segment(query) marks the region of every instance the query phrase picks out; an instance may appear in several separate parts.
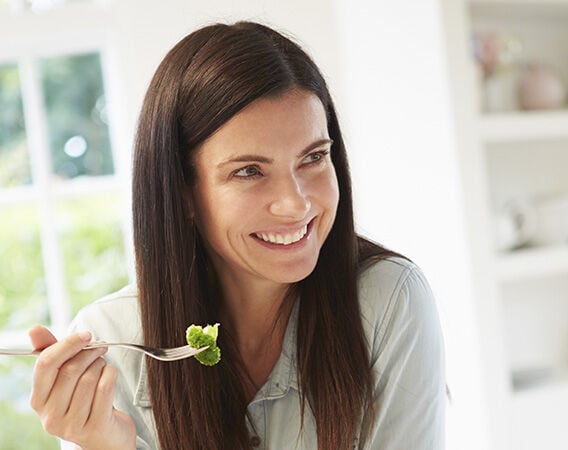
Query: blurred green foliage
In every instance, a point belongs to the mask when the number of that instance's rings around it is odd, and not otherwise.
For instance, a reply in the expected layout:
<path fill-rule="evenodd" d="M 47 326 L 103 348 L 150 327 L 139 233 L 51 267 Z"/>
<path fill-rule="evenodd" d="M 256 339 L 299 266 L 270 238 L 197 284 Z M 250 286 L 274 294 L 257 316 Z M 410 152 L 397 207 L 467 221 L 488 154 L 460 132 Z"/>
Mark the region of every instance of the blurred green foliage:
<path fill-rule="evenodd" d="M 28 357 L 24 358 L 4 357 L 0 356 L 0 398 L 0 416 L 2 423 L 0 427 L 0 450 L 55 450 L 60 448 L 59 441 L 46 433 L 41 426 L 39 418 L 31 409 L 28 403 L 32 376 L 33 359 Z"/>
<path fill-rule="evenodd" d="M 84 176 L 110 175 L 114 170 L 106 117 L 102 72 L 98 53 L 44 59 L 39 64 L 46 110 L 52 166 L 48 169 L 62 179 Z M 69 301 L 67 307 L 73 315 L 83 306 L 125 285 L 129 281 L 125 255 L 122 227 L 124 220 L 125 203 L 119 194 L 100 194 L 56 201 L 51 205 L 64 267 L 63 279 Z M 33 200 L 20 205 L 0 204 L 0 333 L 10 331 L 25 334 L 27 328 L 36 323 L 50 324 L 50 319 L 38 209 L 38 204 Z M 44 432 L 38 419 L 28 405 L 32 376 L 33 358 L 0 356 L 0 450 L 47 450 L 60 448 L 58 441 Z M 0 66 L 0 189 L 31 183 L 20 83 L 16 64 Z M 87 144 L 84 153 L 75 156 L 65 153 L 65 145 L 73 136 L 81 136 Z M 1 192 L 9 197 L 10 190 Z"/>
<path fill-rule="evenodd" d="M 26 328 L 36 323 L 48 323 L 49 318 L 40 239 L 39 223 L 36 208 L 32 205 L 4 208 L 0 210 L 0 269 L 0 330 L 10 329 L 12 330 Z"/>
<path fill-rule="evenodd" d="M 8 187 L 29 184 L 31 179 L 26 138 L 22 99 L 18 69 L 18 65 L 13 64 L 9 65 L 0 65 L 0 186 Z"/>
<path fill-rule="evenodd" d="M 82 307 L 96 299 L 117 290 L 128 283 L 128 273 L 124 249 L 124 237 L 122 231 L 122 225 L 125 216 L 124 202 L 120 201 L 120 196 L 103 195 L 63 201 L 55 206 L 59 238 L 65 264 L 65 284 L 71 305 L 71 311 L 73 315 Z"/>
<path fill-rule="evenodd" d="M 53 172 L 65 179 L 83 175 L 107 175 L 113 173 L 113 165 L 108 128 L 106 121 L 106 106 L 100 57 L 98 53 L 94 53 L 45 59 L 41 61 L 40 68 L 43 83 L 44 101 L 46 110 Z M 65 152 L 65 144 L 76 135 L 85 140 L 86 150 L 82 155 L 72 156 Z"/>
<path fill-rule="evenodd" d="M 65 284 L 70 301 L 70 309 L 73 314 L 81 307 L 125 285 L 128 281 L 128 276 L 121 225 L 124 214 L 119 196 L 99 196 L 63 201 L 56 206 L 56 217 L 65 270 Z M 50 324 L 45 288 L 38 222 L 32 206 L 0 210 L 1 217 L 8 220 L 0 220 L 0 329 L 22 329 L 24 334 L 26 328 L 35 323 Z M 0 450 L 31 449 L 46 450 L 59 448 L 58 442 L 44 432 L 37 417 L 28 406 L 28 401 L 32 375 L 32 359 L 0 356 L 0 416 L 2 423 L 0 430 Z"/>
<path fill-rule="evenodd" d="M 0 106 L 1 104 L 0 113 L 0 146 L 3 146 L 13 140 L 14 136 L 24 137 L 25 133 L 25 126 L 23 118 L 23 108 L 18 66 L 14 64 L 0 65 Z"/>
<path fill-rule="evenodd" d="M 97 53 L 45 59 L 40 64 L 43 83 L 44 101 L 47 115 L 53 172 L 63 177 L 68 178 L 83 175 L 104 175 L 113 173 L 113 166 L 108 129 L 106 122 L 106 107 L 100 57 Z M 77 156 L 71 156 L 65 152 L 65 144 L 74 136 L 84 137 L 87 147 L 85 153 Z"/>

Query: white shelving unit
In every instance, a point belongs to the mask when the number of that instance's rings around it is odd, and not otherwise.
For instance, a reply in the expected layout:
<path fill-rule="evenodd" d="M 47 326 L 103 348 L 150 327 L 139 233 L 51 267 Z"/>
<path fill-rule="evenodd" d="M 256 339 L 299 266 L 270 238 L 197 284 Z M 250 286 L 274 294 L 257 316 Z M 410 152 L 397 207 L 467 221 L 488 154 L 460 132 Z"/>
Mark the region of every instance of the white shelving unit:
<path fill-rule="evenodd" d="M 517 81 L 526 63 L 538 63 L 551 67 L 568 92 L 568 0 L 462 0 L 460 8 L 448 0 L 444 4 L 451 80 L 460 160 L 471 241 L 473 270 L 478 279 L 478 309 L 485 358 L 492 450 L 568 450 L 568 251 L 568 96 L 559 108 L 544 110 L 521 110 L 518 98 Z M 517 59 L 505 66 L 488 83 L 472 55 L 473 37 L 494 33 L 508 43 Z M 517 245 L 502 245 L 497 228 L 498 219 L 506 216 L 507 206 L 512 204 L 524 206 L 509 224 L 532 223 L 530 230 L 519 234 Z M 563 207 L 564 221 L 565 234 L 547 232 L 538 205 L 555 200 L 558 213 Z"/>
<path fill-rule="evenodd" d="M 519 432 L 513 434 L 511 447 L 516 450 L 557 449 L 565 449 L 568 441 L 568 427 L 566 427 L 566 417 L 568 417 L 568 382 L 550 382 L 535 389 L 528 389 L 517 393 L 512 400 L 513 421 Z M 525 430 L 531 430 L 528 434 Z M 554 433 L 548 433 L 551 429 Z"/>
<path fill-rule="evenodd" d="M 556 138 L 561 139 L 568 139 L 568 111 L 549 111 L 545 112 L 516 112 L 479 116 L 478 129 L 479 136 L 483 141 L 495 143 L 519 140 L 537 140 L 542 139 L 547 140 Z"/>
<path fill-rule="evenodd" d="M 495 276 L 501 282 L 513 282 L 517 280 L 550 276 L 560 276 L 568 274 L 568 246 L 562 246 L 553 246 L 518 250 L 507 254 L 503 254 L 496 256 L 496 267 Z"/>

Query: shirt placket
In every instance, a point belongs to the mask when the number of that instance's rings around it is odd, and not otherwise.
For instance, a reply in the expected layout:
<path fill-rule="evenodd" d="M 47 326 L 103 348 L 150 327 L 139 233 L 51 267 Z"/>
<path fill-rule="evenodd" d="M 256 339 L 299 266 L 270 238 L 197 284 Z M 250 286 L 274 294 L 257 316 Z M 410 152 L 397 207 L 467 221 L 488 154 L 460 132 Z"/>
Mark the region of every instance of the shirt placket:
<path fill-rule="evenodd" d="M 267 422 L 266 399 L 258 399 L 249 405 L 248 410 L 252 424 L 249 423 L 250 446 L 252 449 L 267 450 L 266 444 L 267 440 L 266 432 L 267 428 Z"/>

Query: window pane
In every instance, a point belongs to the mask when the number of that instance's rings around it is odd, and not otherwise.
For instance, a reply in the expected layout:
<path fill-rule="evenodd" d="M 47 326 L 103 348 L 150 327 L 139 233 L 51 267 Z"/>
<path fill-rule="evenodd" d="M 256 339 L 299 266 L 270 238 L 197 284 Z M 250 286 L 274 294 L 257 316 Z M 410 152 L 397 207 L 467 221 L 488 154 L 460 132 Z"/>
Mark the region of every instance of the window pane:
<path fill-rule="evenodd" d="M 106 114 L 106 107 L 100 57 L 97 53 L 44 59 L 40 64 L 47 118 L 53 172 L 60 178 L 72 178 L 83 175 L 95 176 L 112 174 L 114 170 Z"/>
<path fill-rule="evenodd" d="M 43 430 L 39 418 L 31 409 L 28 403 L 30 392 L 34 359 L 30 358 L 0 357 L 0 398 L 0 415 L 2 423 L 0 430 L 0 449 L 37 449 L 54 450 L 59 449 L 59 443 L 57 439 L 49 435 Z"/>
<path fill-rule="evenodd" d="M 31 177 L 28 151 L 25 133 L 25 127 L 19 75 L 18 67 L 14 65 L 0 65 L 0 187 L 10 187 L 31 183 Z"/>
<path fill-rule="evenodd" d="M 15 330 L 26 329 L 37 323 L 48 323 L 49 319 L 48 307 L 43 268 L 38 220 L 34 207 L 30 206 L 5 208 L 0 210 L 0 330 Z"/>
<path fill-rule="evenodd" d="M 128 275 L 125 255 L 122 229 L 124 205 L 116 195 L 111 198 L 107 195 L 62 201 L 56 205 L 57 219 L 64 258 L 67 291 L 71 302 L 72 313 L 75 314 L 79 308 L 107 294 L 119 289 L 128 283 Z"/>

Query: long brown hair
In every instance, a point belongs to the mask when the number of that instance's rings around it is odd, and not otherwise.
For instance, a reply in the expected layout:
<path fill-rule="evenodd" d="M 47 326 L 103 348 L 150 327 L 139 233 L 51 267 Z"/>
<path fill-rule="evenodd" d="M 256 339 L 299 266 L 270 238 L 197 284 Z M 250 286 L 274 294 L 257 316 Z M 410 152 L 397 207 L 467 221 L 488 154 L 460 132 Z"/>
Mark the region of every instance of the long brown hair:
<path fill-rule="evenodd" d="M 332 158 L 339 184 L 340 198 L 335 222 L 322 248 L 315 271 L 294 288 L 301 297 L 297 337 L 297 363 L 303 413 L 309 407 L 315 417 L 319 449 L 349 449 L 362 430 L 361 443 L 365 441 L 365 431 L 360 429 L 363 415 L 373 414 L 372 393 L 373 382 L 369 364 L 368 348 L 361 322 L 357 291 L 357 275 L 364 261 L 389 255 L 383 248 L 356 236 L 353 221 L 351 185 L 346 153 L 334 106 L 322 75 L 308 55 L 290 39 L 266 26 L 249 22 L 240 22 L 233 25 L 211 25 L 196 31 L 184 38 L 168 53 L 151 81 L 141 112 L 135 147 L 133 181 L 133 209 L 138 288 L 144 339 L 147 345 L 177 346 L 184 341 L 184 330 L 190 323 L 213 323 L 219 320 L 220 289 L 215 288 L 215 274 L 193 220 L 190 191 L 195 180 L 192 159 L 195 148 L 247 105 L 260 98 L 279 95 L 292 88 L 305 89 L 317 95 L 327 112 L 329 133 L 333 143 Z M 192 359 L 164 365 L 147 360 L 151 400 L 159 442 L 162 449 L 244 449 L 250 447 L 246 421 L 247 407 L 238 350 L 222 331 L 218 340 L 224 356 L 216 367 L 204 367 Z"/>

